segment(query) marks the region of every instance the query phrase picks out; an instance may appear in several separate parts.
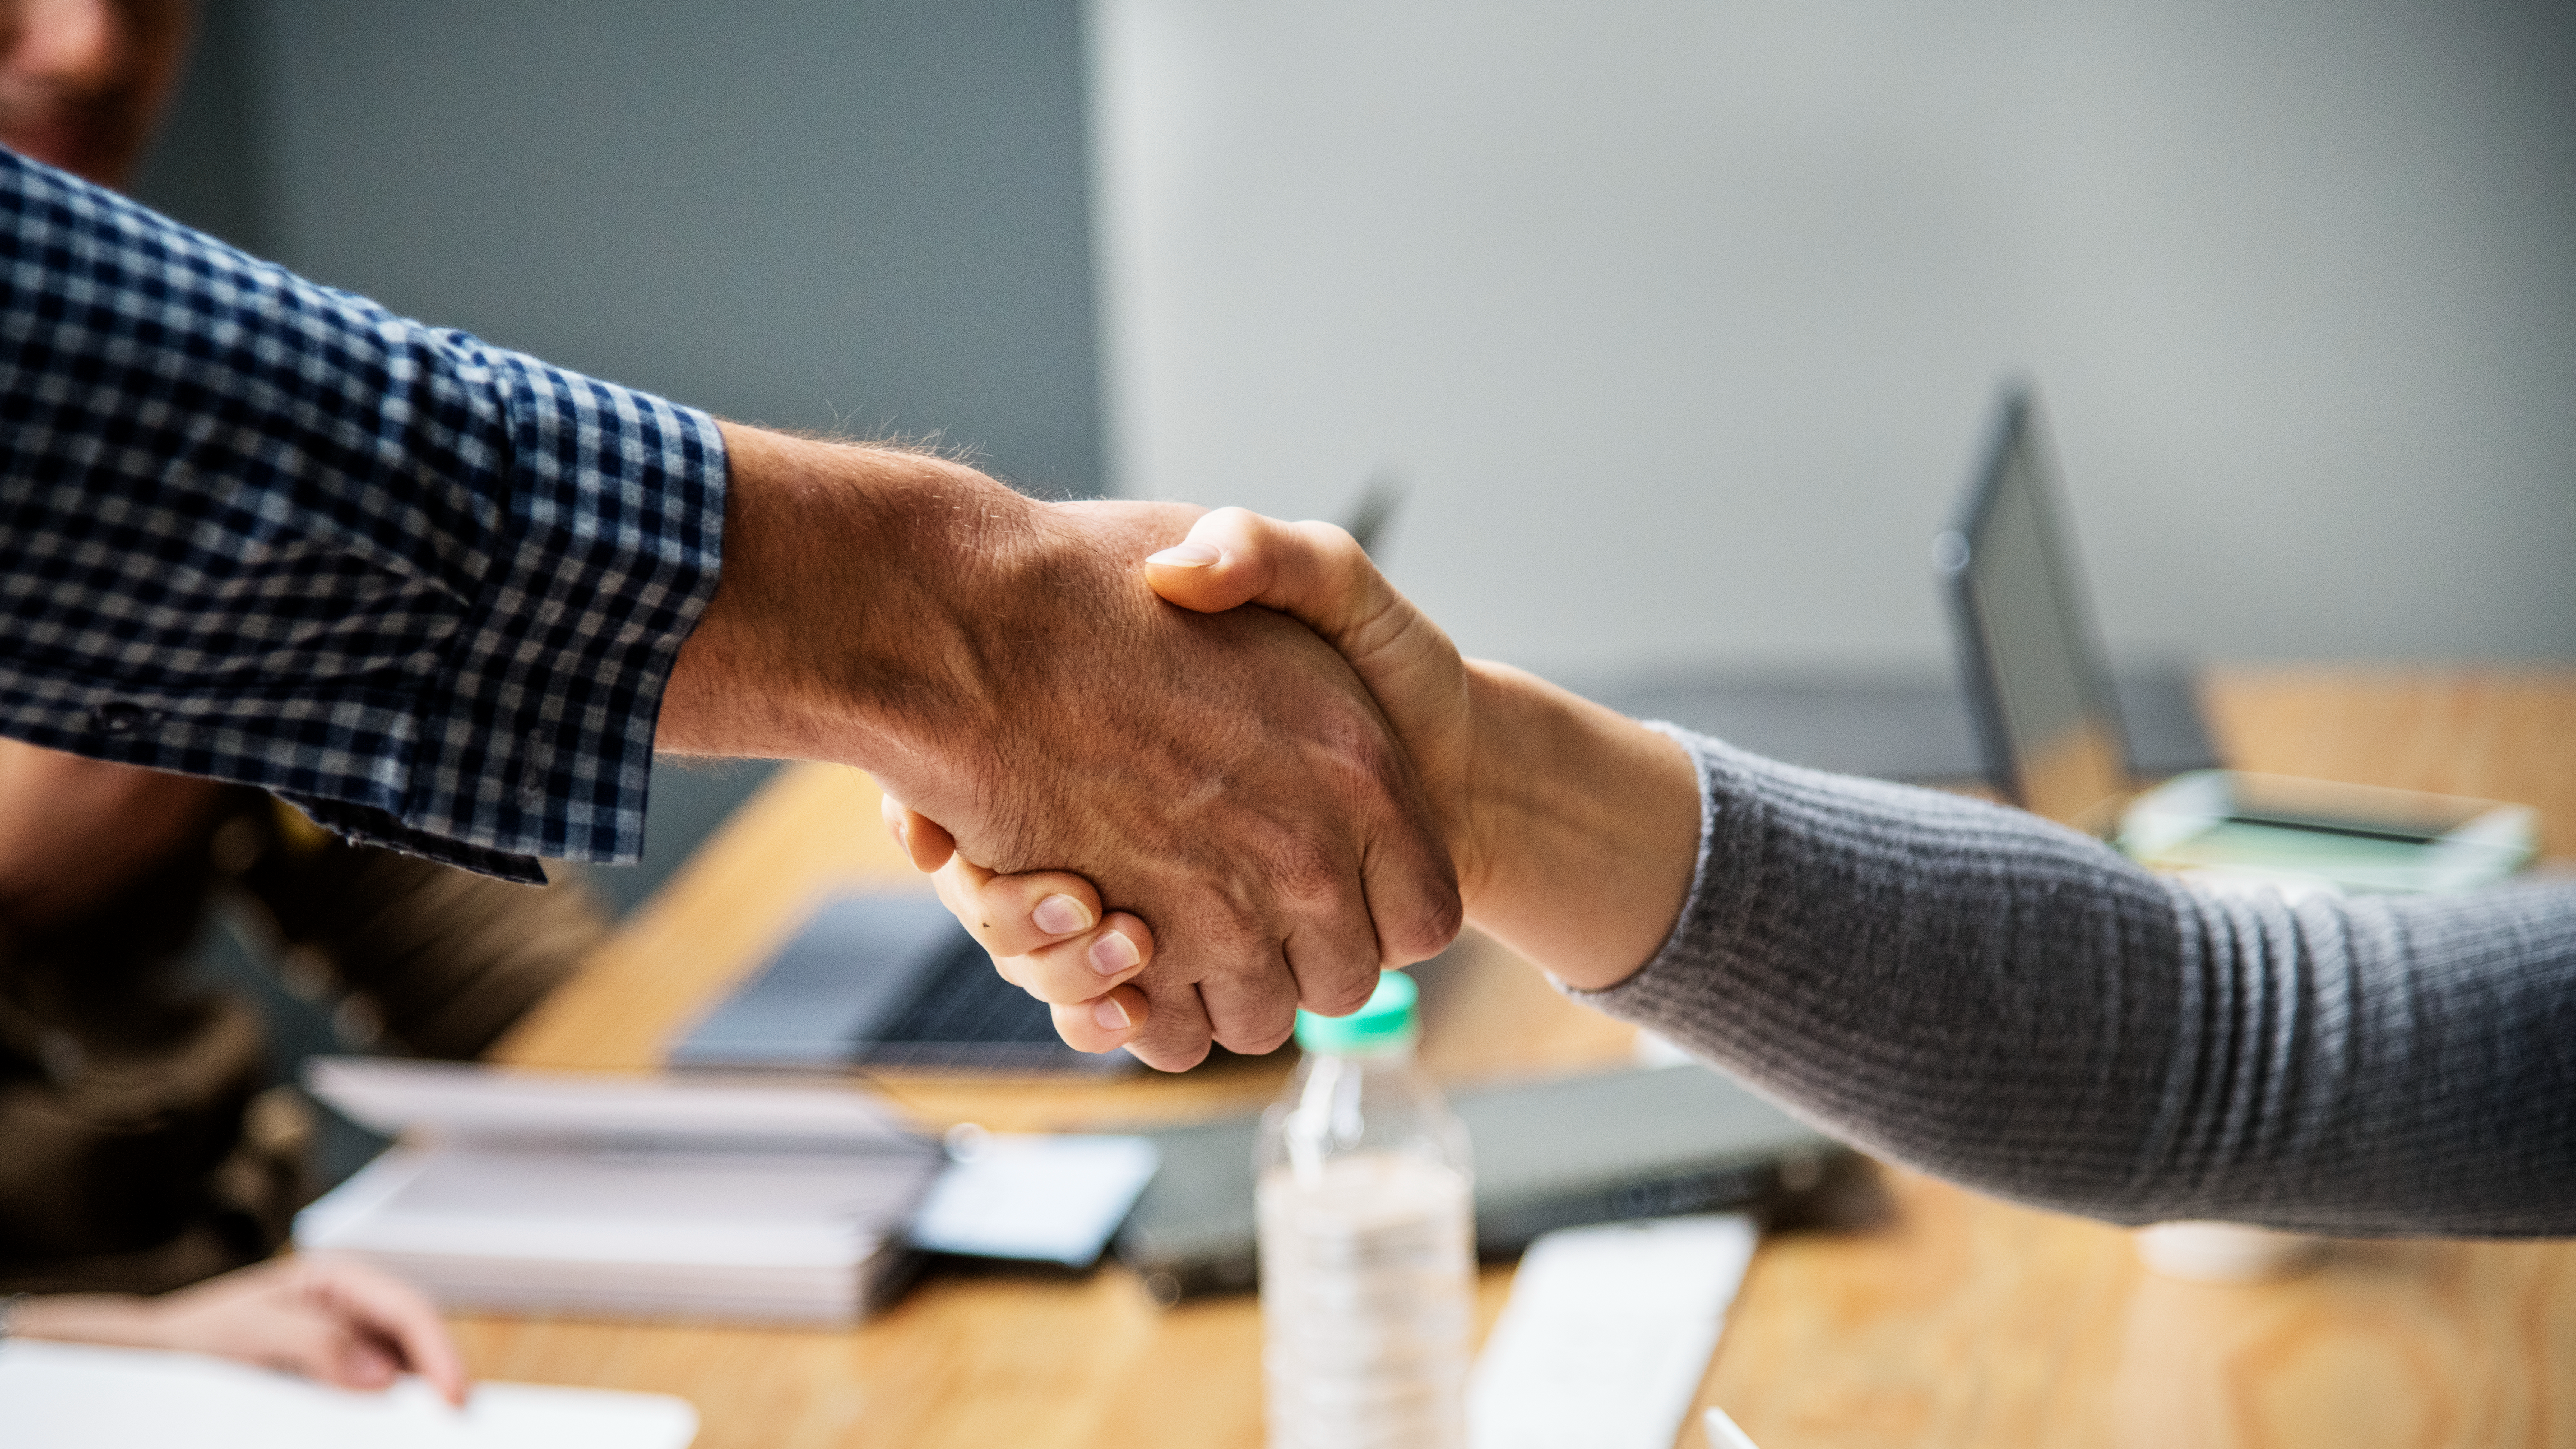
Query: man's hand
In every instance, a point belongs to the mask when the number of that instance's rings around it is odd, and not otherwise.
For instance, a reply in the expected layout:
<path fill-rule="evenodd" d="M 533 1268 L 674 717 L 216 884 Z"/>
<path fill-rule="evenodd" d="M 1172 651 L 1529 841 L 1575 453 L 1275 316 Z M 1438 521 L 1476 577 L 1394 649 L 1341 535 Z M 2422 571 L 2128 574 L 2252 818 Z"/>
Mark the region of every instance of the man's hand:
<path fill-rule="evenodd" d="M 307 1255 L 260 1263 L 153 1299 L 107 1294 L 43 1296 L 26 1300 L 12 1319 L 12 1331 L 25 1337 L 200 1352 L 290 1372 L 345 1389 L 382 1390 L 405 1370 L 423 1378 L 452 1404 L 463 1405 L 468 1387 L 463 1364 L 436 1310 L 412 1287 L 364 1264 L 327 1255 Z"/>
<path fill-rule="evenodd" d="M 1453 937 L 1461 918 L 1453 870 L 1410 766 L 1371 697 L 1332 648 L 1290 618 L 1257 609 L 1203 617 L 1161 602 L 1144 583 L 1142 559 L 1182 538 L 1199 510 L 1171 504 L 1037 504 L 964 467 L 903 452 L 814 442 L 728 425 L 731 461 L 722 586 L 681 655 L 662 705 L 660 747 L 678 752 L 835 760 L 871 770 L 891 794 L 947 827 L 964 858 L 990 870 L 1078 869 L 1150 925 L 1161 950 L 1131 979 L 1150 1006 L 1150 1023 L 1131 1047 L 1149 1064 L 1176 1070 L 1202 1059 L 1212 1038 L 1238 1051 L 1265 1052 L 1287 1039 L 1296 1005 L 1341 1014 L 1365 1001 L 1379 969 L 1432 955 Z"/>

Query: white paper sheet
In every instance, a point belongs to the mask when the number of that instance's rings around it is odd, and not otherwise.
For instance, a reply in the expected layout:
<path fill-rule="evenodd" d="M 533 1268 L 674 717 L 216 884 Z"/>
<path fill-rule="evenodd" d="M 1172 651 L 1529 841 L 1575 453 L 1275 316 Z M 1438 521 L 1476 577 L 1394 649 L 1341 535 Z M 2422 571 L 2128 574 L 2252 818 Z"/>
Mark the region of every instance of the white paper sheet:
<path fill-rule="evenodd" d="M 378 1449 L 684 1449 L 696 1436 L 698 1415 L 688 1402 L 669 1396 L 505 1383 L 479 1384 L 465 1411 L 450 1409 L 423 1383 L 407 1379 L 383 1394 L 346 1392 L 230 1362 L 197 1355 L 33 1341 L 0 1343 L 0 1439 L 14 1449 Z"/>
<path fill-rule="evenodd" d="M 1470 1442 L 1474 1449 L 1670 1449 L 1692 1405 L 1731 1302 L 1749 1264 L 1757 1234 L 1750 1220 L 1738 1214 L 1670 1218 L 1559 1231 L 1537 1238 L 1521 1261 L 1509 1301 L 1475 1367 L 1469 1390 Z"/>
<path fill-rule="evenodd" d="M 910 1235 L 913 1245 L 932 1251 L 1055 1262 L 1079 1269 L 1093 1263 L 1157 1169 L 1160 1151 L 1147 1138 L 1107 1136 L 1043 1136 L 987 1135 L 942 1174 L 915 1216 Z"/>

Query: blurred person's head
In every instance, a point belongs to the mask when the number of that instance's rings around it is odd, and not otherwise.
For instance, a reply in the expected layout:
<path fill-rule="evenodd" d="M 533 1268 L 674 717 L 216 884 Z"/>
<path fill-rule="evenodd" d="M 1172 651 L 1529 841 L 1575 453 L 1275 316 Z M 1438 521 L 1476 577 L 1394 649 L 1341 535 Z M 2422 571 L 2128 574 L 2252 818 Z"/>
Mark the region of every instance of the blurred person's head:
<path fill-rule="evenodd" d="M 123 186 L 133 170 L 175 82 L 193 16 L 194 0 L 0 0 L 0 146 L 108 186 Z"/>

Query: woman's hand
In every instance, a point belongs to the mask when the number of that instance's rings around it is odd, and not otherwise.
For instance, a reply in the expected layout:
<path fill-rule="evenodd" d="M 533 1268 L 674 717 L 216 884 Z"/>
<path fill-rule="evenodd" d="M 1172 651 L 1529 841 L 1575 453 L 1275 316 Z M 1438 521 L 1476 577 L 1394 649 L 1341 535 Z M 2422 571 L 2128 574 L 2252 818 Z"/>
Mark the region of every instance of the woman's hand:
<path fill-rule="evenodd" d="M 1389 584 L 1351 534 L 1329 523 L 1283 523 L 1236 507 L 1201 515 L 1183 543 L 1147 557 L 1145 570 L 1148 584 L 1166 601 L 1207 614 L 1252 604 L 1288 613 L 1321 636 L 1345 657 L 1376 700 L 1414 765 L 1460 874 L 1462 896 L 1472 894 L 1489 854 L 1474 825 L 1478 688 L 1456 647 L 1442 630 Z"/>
<path fill-rule="evenodd" d="M 11 1319 L 11 1331 L 20 1337 L 199 1352 L 295 1373 L 341 1388 L 381 1391 L 405 1370 L 421 1376 L 451 1404 L 462 1406 L 468 1389 L 463 1364 L 435 1308 L 411 1286 L 359 1262 L 327 1255 L 304 1255 L 264 1262 L 153 1298 L 100 1294 L 47 1295 L 24 1300 Z"/>
<path fill-rule="evenodd" d="M 1633 975 L 1668 936 L 1690 886 L 1700 838 L 1701 802 L 1696 767 L 1677 741 L 1507 664 L 1463 660 L 1444 632 L 1391 587 L 1349 534 L 1326 523 L 1281 523 L 1240 509 L 1224 509 L 1199 517 L 1184 543 L 1147 558 L 1147 581 L 1165 600 L 1207 612 L 1253 603 L 1289 613 L 1335 645 L 1372 693 L 1413 762 L 1451 851 L 1469 920 L 1568 984 L 1598 990 Z"/>

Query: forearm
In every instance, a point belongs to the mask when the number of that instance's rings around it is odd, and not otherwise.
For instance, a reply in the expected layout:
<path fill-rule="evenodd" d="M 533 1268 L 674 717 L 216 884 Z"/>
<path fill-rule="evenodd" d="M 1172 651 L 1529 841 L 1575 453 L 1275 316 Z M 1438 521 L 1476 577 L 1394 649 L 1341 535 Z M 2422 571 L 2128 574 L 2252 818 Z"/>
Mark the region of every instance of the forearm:
<path fill-rule="evenodd" d="M 730 462 L 722 578 L 714 599 L 683 647 L 662 700 L 656 747 L 672 753 L 828 760 L 881 771 L 908 763 L 937 722 L 990 717 L 1004 692 L 985 669 L 971 629 L 984 578 L 1008 571 L 1033 528 L 1036 504 L 971 469 L 907 450 L 812 440 L 726 422 L 721 425 Z"/>
<path fill-rule="evenodd" d="M 1468 919 L 1568 985 L 1599 990 L 1637 971 L 1665 940 L 1688 892 L 1700 842 L 1699 780 L 1687 753 L 1669 738 L 1525 672 L 1488 661 L 1466 662 L 1473 736 L 1462 824 L 1452 832 Z"/>
<path fill-rule="evenodd" d="M 1707 820 L 1699 870 L 1672 938 L 1643 971 L 1590 1001 L 1669 1034 L 1831 1129 L 1891 1157 L 2003 1195 L 2122 1221 L 2211 1216 L 2344 1233 L 2550 1234 L 2576 1230 L 2576 1067 L 2561 1047 L 2576 1021 L 2576 888 L 2470 896 L 2312 900 L 2293 910 L 2270 894 L 2224 899 L 2145 874 L 2099 844 L 2023 814 L 1932 792 L 1793 769 L 1697 740 Z"/>
<path fill-rule="evenodd" d="M 10 1337 L 133 1347 L 158 1347 L 160 1340 L 151 1300 L 132 1294 L 42 1294 L 21 1300 L 9 1314 L 7 1326 Z"/>

